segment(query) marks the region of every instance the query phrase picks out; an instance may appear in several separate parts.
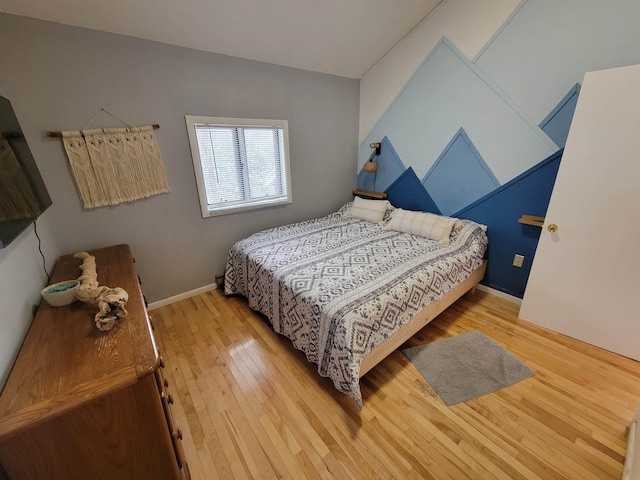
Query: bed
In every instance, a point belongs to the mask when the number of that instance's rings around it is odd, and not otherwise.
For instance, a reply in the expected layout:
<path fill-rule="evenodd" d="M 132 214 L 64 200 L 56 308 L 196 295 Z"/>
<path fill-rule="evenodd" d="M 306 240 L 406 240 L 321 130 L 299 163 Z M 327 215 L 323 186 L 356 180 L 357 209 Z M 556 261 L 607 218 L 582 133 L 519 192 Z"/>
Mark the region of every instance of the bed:
<path fill-rule="evenodd" d="M 276 332 L 285 336 L 316 365 L 320 375 L 330 378 L 337 390 L 351 397 L 362 408 L 359 380 L 362 376 L 482 279 L 486 266 L 483 256 L 487 245 L 486 228 L 472 221 L 440 217 L 435 220 L 445 219 L 450 230 L 431 237 L 411 233 L 417 228 L 406 222 L 398 229 L 400 214 L 417 216 L 422 214 L 395 209 L 387 202 L 365 203 L 375 201 L 356 198 L 336 212 L 324 217 L 261 231 L 237 242 L 230 250 L 225 273 L 225 294 L 239 294 L 246 297 L 251 308 L 265 315 Z M 377 211 L 373 214 L 368 209 L 372 204 Z"/>

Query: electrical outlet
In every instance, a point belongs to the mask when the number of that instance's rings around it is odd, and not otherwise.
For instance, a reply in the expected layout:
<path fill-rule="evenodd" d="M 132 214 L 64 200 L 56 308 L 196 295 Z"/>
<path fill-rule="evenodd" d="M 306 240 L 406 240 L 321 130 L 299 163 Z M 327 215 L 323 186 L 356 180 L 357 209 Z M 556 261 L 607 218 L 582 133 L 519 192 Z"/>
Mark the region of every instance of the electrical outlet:
<path fill-rule="evenodd" d="M 513 266 L 520 268 L 523 266 L 524 258 L 524 256 L 519 254 L 514 255 Z"/>

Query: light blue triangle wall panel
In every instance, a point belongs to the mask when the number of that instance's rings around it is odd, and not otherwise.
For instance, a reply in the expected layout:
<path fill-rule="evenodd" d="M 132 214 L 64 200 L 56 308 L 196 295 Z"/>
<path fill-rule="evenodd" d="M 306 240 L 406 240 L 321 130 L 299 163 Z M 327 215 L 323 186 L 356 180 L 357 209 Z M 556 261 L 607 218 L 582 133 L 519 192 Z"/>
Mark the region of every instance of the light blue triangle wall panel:
<path fill-rule="evenodd" d="M 375 183 L 376 174 L 368 173 L 361 169 L 357 177 L 357 188 L 363 190 L 376 191 Z"/>
<path fill-rule="evenodd" d="M 369 143 L 381 143 L 380 153 L 375 160 L 378 164 L 378 169 L 376 173 L 367 173 L 362 170 L 358 173 L 357 184 L 358 188 L 368 190 L 382 192 L 386 190 L 406 169 L 405 165 L 402 161 L 388 138 L 385 136 L 382 140 L 378 140 Z"/>
<path fill-rule="evenodd" d="M 497 188 L 500 184 L 475 147 L 465 132 L 463 128 L 460 128 L 423 179 L 422 183 L 444 215 L 449 215 L 472 203 Z"/>
<path fill-rule="evenodd" d="M 542 130 L 561 148 L 565 146 L 580 90 L 580 85 L 576 84 L 563 98 L 558 104 L 539 125 Z"/>

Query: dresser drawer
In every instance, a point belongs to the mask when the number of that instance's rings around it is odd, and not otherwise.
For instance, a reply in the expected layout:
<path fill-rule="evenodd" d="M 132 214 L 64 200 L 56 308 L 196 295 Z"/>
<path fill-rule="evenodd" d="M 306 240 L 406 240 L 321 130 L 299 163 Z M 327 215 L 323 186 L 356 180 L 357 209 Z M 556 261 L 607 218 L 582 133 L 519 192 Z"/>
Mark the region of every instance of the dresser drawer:
<path fill-rule="evenodd" d="M 186 467 L 184 451 L 182 445 L 182 432 L 176 425 L 172 411 L 173 399 L 173 395 L 169 389 L 169 381 L 164 375 L 164 360 L 160 357 L 159 366 L 155 372 L 156 383 L 162 404 L 166 422 L 170 432 L 173 446 L 178 464 L 181 468 Z"/>

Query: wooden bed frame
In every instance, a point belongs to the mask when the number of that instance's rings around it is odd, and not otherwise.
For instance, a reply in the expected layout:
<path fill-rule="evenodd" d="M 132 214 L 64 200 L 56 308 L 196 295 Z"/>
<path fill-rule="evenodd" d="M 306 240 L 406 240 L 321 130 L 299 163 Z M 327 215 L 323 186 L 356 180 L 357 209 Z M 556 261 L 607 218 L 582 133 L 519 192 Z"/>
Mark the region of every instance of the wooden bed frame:
<path fill-rule="evenodd" d="M 484 260 L 481 266 L 474 270 L 469 277 L 446 293 L 441 299 L 433 302 L 420 312 L 407 324 L 366 356 L 362 362 L 359 377 L 363 376 L 406 341 L 414 335 L 432 320 L 467 292 L 475 289 L 478 283 L 483 279 L 488 261 Z"/>

